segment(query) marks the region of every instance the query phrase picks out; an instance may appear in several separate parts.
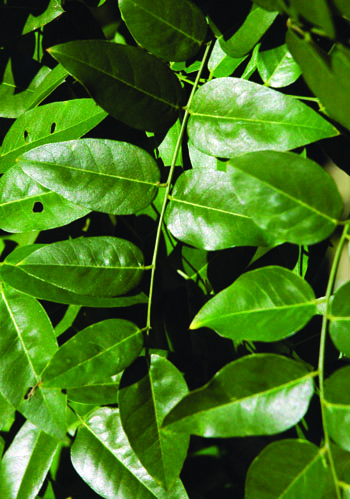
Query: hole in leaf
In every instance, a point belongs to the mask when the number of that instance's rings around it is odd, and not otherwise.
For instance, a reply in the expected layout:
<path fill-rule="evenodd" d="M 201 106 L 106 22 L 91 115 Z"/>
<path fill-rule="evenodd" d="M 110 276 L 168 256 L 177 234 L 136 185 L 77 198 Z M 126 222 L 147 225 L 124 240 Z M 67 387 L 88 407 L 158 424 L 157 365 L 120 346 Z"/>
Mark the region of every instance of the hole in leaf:
<path fill-rule="evenodd" d="M 28 131 L 26 130 L 24 130 L 24 140 L 27 141 L 28 137 Z"/>
<path fill-rule="evenodd" d="M 51 125 L 50 132 L 52 135 L 54 132 L 56 127 L 56 123 L 54 121 Z"/>
<path fill-rule="evenodd" d="M 44 207 L 42 203 L 38 201 L 39 202 L 35 202 L 33 206 L 33 210 L 31 210 L 35 213 L 41 213 L 44 209 Z"/>

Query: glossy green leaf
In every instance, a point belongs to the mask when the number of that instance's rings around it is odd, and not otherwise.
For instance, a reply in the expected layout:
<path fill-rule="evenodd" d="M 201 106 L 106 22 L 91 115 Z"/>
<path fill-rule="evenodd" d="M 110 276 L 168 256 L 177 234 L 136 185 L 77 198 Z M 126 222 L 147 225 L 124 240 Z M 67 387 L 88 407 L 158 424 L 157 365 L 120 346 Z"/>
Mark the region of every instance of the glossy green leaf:
<path fill-rule="evenodd" d="M 119 0 L 118 4 L 123 18 L 129 30 L 137 42 L 148 51 L 161 58 L 172 61 L 185 61 L 195 56 L 205 39 L 207 28 L 205 17 L 199 8 L 193 3 L 187 0 L 169 0 L 165 2 L 161 0 Z"/>
<path fill-rule="evenodd" d="M 10 446 L 6 452 L 1 462 L 0 473 L 0 495 L 2 498 L 21 499 L 33 499 L 38 494 L 48 472 L 53 458 L 57 448 L 57 441 L 44 433 L 32 424 L 27 421 L 18 432 Z"/>
<path fill-rule="evenodd" d="M 330 335 L 335 346 L 345 355 L 350 356 L 350 282 L 345 283 L 335 294 L 331 304 L 330 331 Z"/>
<path fill-rule="evenodd" d="M 110 297 L 126 293 L 139 283 L 143 270 L 143 255 L 137 247 L 128 241 L 114 237 L 102 236 L 101 237 L 81 238 L 59 242 L 44 246 L 30 253 L 20 261 L 16 263 L 16 267 L 28 274 L 59 288 L 78 294 L 92 296 Z"/>
<path fill-rule="evenodd" d="M 301 68 L 293 58 L 285 44 L 269 50 L 259 51 L 257 61 L 257 67 L 260 75 L 266 86 L 277 88 L 287 86 L 295 82 L 301 74 Z"/>
<path fill-rule="evenodd" d="M 26 112 L 17 119 L 5 137 L 0 153 L 0 171 L 3 172 L 14 165 L 17 157 L 26 152 L 34 148 L 44 144 L 58 142 L 64 140 L 69 140 L 78 139 L 102 121 L 108 115 L 91 99 L 75 99 L 70 101 L 56 102 L 44 105 Z"/>
<path fill-rule="evenodd" d="M 125 307 L 139 303 L 147 303 L 147 296 L 143 293 L 139 293 L 134 295 L 119 297 L 99 297 L 76 293 L 72 292 L 57 285 L 44 281 L 40 278 L 29 273 L 24 269 L 17 265 L 26 257 L 42 246 L 38 245 L 30 245 L 17 248 L 7 257 L 6 261 L 0 268 L 0 273 L 1 279 L 9 284 L 16 289 L 35 297 L 64 304 L 73 304 L 91 307 Z"/>
<path fill-rule="evenodd" d="M 35 2 L 27 0 L 10 0 L 3 2 L 0 6 L 0 39 L 1 41 L 13 38 L 22 34 L 26 34 L 43 26 L 59 16 L 64 12 L 60 1 L 56 0 L 36 0 Z"/>
<path fill-rule="evenodd" d="M 188 132 L 190 139 L 195 147 L 205 153 L 224 158 L 234 157 L 246 152 L 269 149 L 278 150 L 289 150 L 328 137 L 334 136 L 338 134 L 337 130 L 328 122 L 309 107 L 293 98 L 276 91 L 246 80 L 235 78 L 219 78 L 205 84 L 196 92 L 191 107 L 191 115 L 188 126 Z"/>
<path fill-rule="evenodd" d="M 81 309 L 81 306 L 77 305 L 69 305 L 66 310 L 65 314 L 64 315 L 58 324 L 54 327 L 56 337 L 60 336 L 62 334 L 70 328 L 73 324 Z"/>
<path fill-rule="evenodd" d="M 331 38 L 335 38 L 335 29 L 333 22 L 329 4 L 323 0 L 309 0 L 306 2 L 303 0 L 290 0 L 289 12 L 296 18 L 300 18 L 303 22 L 308 21 L 312 25 L 321 29 L 325 34 Z"/>
<path fill-rule="evenodd" d="M 14 406 L 11 405 L 4 396 L 0 393 L 0 431 L 9 431 L 11 426 L 15 419 L 15 410 Z M 2 450 L 0 450 L 0 455 L 1 457 Z M 0 449 L 1 447 L 1 438 L 0 440 Z"/>
<path fill-rule="evenodd" d="M 302 364 L 284 357 L 273 354 L 252 354 L 228 364 L 215 375 L 207 385 L 192 392 L 180 401 L 164 420 L 163 427 L 174 431 L 190 433 L 205 437 L 231 437 L 253 435 L 269 435 L 284 431 L 296 424 L 304 415 L 308 408 L 309 403 L 313 393 L 313 382 L 310 374 Z"/>
<path fill-rule="evenodd" d="M 209 250 L 216 250 L 236 246 L 264 246 L 269 244 L 269 238 L 250 218 L 235 195 L 234 184 L 229 173 L 209 169 L 207 170 L 191 170 L 183 173 L 176 182 L 166 213 L 166 224 L 173 236 L 187 243 L 199 248 Z"/>
<path fill-rule="evenodd" d="M 182 90 L 178 80 L 166 64 L 138 47 L 134 47 L 101 40 L 81 40 L 55 46 L 48 51 L 77 79 L 81 82 L 99 105 L 114 117 L 135 128 L 156 132 L 165 130 L 174 124 L 178 116 L 179 110 L 183 102 Z"/>
<path fill-rule="evenodd" d="M 166 491 L 148 474 L 139 461 L 130 446 L 121 424 L 118 410 L 105 407 L 97 410 L 83 423 L 78 432 L 71 450 L 72 463 L 77 472 L 88 484 L 92 489 L 106 499 L 127 499 L 139 497 L 143 499 L 166 499 L 170 497 L 189 498 L 181 483 L 178 479 L 170 491 Z"/>
<path fill-rule="evenodd" d="M 45 230 L 65 225 L 88 214 L 90 210 L 72 203 L 54 192 L 50 191 L 32 179 L 24 173 L 20 166 L 15 165 L 2 176 L 0 180 L 0 228 L 8 232 L 23 232 L 36 230 L 37 231 Z"/>
<path fill-rule="evenodd" d="M 192 322 L 190 328 L 195 329 L 205 326 L 214 329 L 218 334 L 236 341 L 246 340 L 271 342 L 286 338 L 301 329 L 311 318 L 316 312 L 316 301 L 314 293 L 309 284 L 290 270 L 275 266 L 270 266 L 244 273 L 230 286 L 219 293 L 203 306 Z"/>
<path fill-rule="evenodd" d="M 120 385 L 118 399 L 121 421 L 131 446 L 136 454 L 151 476 L 168 490 L 179 474 L 186 456 L 189 443 L 189 435 L 176 433 L 160 429 L 165 415 L 189 392 L 183 377 L 173 364 L 163 357 L 152 355 L 150 360 L 151 364 L 149 370 L 145 359 L 141 359 L 124 372 Z"/>
<path fill-rule="evenodd" d="M 208 62 L 208 68 L 210 72 L 213 76 L 217 78 L 230 76 L 235 70 L 246 58 L 246 56 L 237 58 L 233 58 L 224 52 L 220 45 L 219 38 L 215 43 Z"/>
<path fill-rule="evenodd" d="M 338 45 L 333 49 L 329 55 L 310 40 L 301 38 L 290 29 L 286 34 L 286 39 L 289 49 L 301 68 L 303 73 L 303 77 L 314 94 L 319 98 L 331 117 L 347 128 L 350 128 L 350 100 L 349 96 L 350 84 L 350 51 L 344 47 Z"/>
<path fill-rule="evenodd" d="M 290 499 L 294 498 L 303 499 L 318 499 L 323 497 L 324 482 L 326 469 L 320 449 L 313 444 L 305 440 L 291 439 L 286 439 L 267 445 L 263 450 L 254 460 L 248 471 L 245 487 L 245 499 L 264 499 L 281 498 Z"/>
<path fill-rule="evenodd" d="M 71 388 L 67 390 L 67 396 L 69 400 L 84 404 L 99 405 L 116 404 L 117 402 L 118 387 L 122 373 L 102 379 L 93 383 L 88 383 L 84 386 L 77 388 Z"/>
<path fill-rule="evenodd" d="M 249 53 L 259 41 L 260 39 L 271 25 L 277 16 L 279 12 L 270 12 L 263 9 L 258 6 L 253 4 L 249 13 L 241 27 L 228 39 L 224 36 L 219 39 L 221 47 L 227 54 L 234 58 L 242 57 Z"/>
<path fill-rule="evenodd" d="M 236 194 L 239 200 L 243 204 L 247 215 L 252 217 L 253 221 L 264 230 L 269 232 L 276 242 L 288 242 L 305 245 L 314 244 L 330 236 L 336 227 L 342 212 L 342 200 L 336 185 L 330 175 L 317 164 L 296 154 L 273 151 L 261 151 L 240 156 L 229 162 L 228 170 L 231 174 Z"/>
<path fill-rule="evenodd" d="M 346 388 L 350 382 L 350 366 L 349 366 L 336 370 L 329 378 L 326 379 L 325 386 L 325 403 L 324 401 L 326 416 L 327 428 L 332 439 L 343 449 L 350 451 L 350 427 L 349 423 L 350 419 L 350 397 L 349 392 Z"/>
<path fill-rule="evenodd" d="M 159 154 L 165 166 L 169 166 L 171 165 L 176 146 L 177 140 L 181 129 L 181 125 L 180 120 L 177 120 L 175 124 L 171 127 L 162 141 L 158 146 Z M 177 156 L 176 162 L 176 166 L 183 166 L 182 153 L 182 147 L 180 147 Z"/>
<path fill-rule="evenodd" d="M 220 162 L 217 158 L 204 153 L 195 148 L 191 142 L 188 142 L 188 148 L 192 167 L 194 168 L 215 169 L 213 170 L 219 169 L 218 166 Z"/>
<path fill-rule="evenodd" d="M 79 387 L 118 373 L 131 364 L 139 354 L 143 346 L 143 336 L 141 330 L 134 324 L 128 321 L 120 319 L 108 319 L 103 321 L 95 323 L 74 335 L 71 339 L 63 344 L 49 362 L 42 374 L 42 382 L 45 387 L 55 387 L 68 388 Z"/>
<path fill-rule="evenodd" d="M 146 151 L 129 143 L 103 139 L 82 139 L 43 145 L 25 153 L 17 159 L 18 165 L 34 180 L 72 202 L 90 209 L 107 213 L 123 215 L 132 214 L 142 209 L 151 203 L 157 193 L 160 175 L 156 162 Z"/>

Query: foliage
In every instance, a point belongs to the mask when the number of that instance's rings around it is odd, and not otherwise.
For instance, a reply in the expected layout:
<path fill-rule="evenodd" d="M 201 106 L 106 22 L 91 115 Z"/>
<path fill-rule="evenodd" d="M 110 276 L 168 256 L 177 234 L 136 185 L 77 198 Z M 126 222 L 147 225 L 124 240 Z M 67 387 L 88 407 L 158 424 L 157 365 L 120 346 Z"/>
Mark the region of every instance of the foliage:
<path fill-rule="evenodd" d="M 260 0 L 248 1 L 211 0 L 9 0 L 1 2 L 0 165 L 0 431 L 0 495 L 2 499 L 158 498 L 189 499 L 221 497 L 330 499 L 350 496 L 350 365 L 350 275 L 341 273 L 341 257 L 350 239 L 347 194 L 350 116 L 350 11 L 346 0 Z M 327 161 L 342 179 L 339 186 L 328 170 Z"/>

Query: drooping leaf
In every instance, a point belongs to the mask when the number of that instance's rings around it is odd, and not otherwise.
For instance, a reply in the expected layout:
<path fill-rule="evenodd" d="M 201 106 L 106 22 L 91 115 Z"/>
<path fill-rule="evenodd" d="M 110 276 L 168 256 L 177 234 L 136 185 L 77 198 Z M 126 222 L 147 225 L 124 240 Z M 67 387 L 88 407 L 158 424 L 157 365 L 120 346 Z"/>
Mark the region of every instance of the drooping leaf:
<path fill-rule="evenodd" d="M 286 439 L 280 441 L 274 442 L 266 446 L 260 454 L 255 458 L 248 471 L 245 487 L 245 499 L 252 499 L 291 498 L 310 499 L 318 499 L 323 497 L 324 482 L 326 469 L 320 449 L 310 442 L 305 440 L 291 439 Z"/>
<path fill-rule="evenodd" d="M 205 17 L 199 8 L 193 3 L 187 0 L 170 0 L 166 1 L 158 0 L 119 0 L 119 7 L 123 18 L 129 30 L 137 42 L 147 50 L 157 56 L 166 60 L 175 61 L 185 61 L 195 56 L 205 39 L 207 28 Z"/>
<path fill-rule="evenodd" d="M 286 338 L 301 329 L 311 318 L 316 312 L 316 301 L 314 293 L 309 284 L 290 270 L 275 266 L 270 266 L 244 273 L 230 286 L 219 293 L 203 306 L 192 322 L 190 328 L 210 327 L 222 336 L 230 338 L 235 341 L 245 340 L 270 342 Z"/>
<path fill-rule="evenodd" d="M 337 130 L 323 118 L 309 107 L 293 98 L 276 91 L 246 80 L 230 77 L 215 79 L 205 84 L 196 92 L 191 107 L 191 115 L 188 126 L 188 132 L 190 139 L 196 148 L 207 154 L 224 158 L 235 157 L 246 152 L 270 149 L 283 151 L 291 149 L 325 138 L 334 136 L 338 134 Z"/>
<path fill-rule="evenodd" d="M 143 336 L 141 331 L 134 323 L 121 319 L 109 319 L 95 323 L 79 332 L 61 346 L 46 367 L 42 374 L 43 386 L 50 388 L 54 387 L 67 388 L 81 387 L 89 383 L 93 383 L 105 377 L 116 374 L 131 364 L 139 354 L 143 346 Z"/>
<path fill-rule="evenodd" d="M 94 383 L 89 383 L 84 386 L 77 388 L 71 388 L 67 390 L 67 396 L 69 400 L 85 404 L 99 405 L 98 406 L 110 404 L 116 404 L 117 402 L 118 387 L 122 373 L 105 378 Z"/>
<path fill-rule="evenodd" d="M 242 57 L 248 54 L 254 47 L 258 43 L 260 39 L 271 25 L 277 16 L 279 12 L 270 12 L 263 9 L 258 6 L 253 4 L 243 24 L 231 37 L 226 36 L 219 38 L 221 47 L 227 54 L 234 58 Z"/>
<path fill-rule="evenodd" d="M 332 439 L 343 449 L 350 451 L 350 397 L 349 390 L 346 389 L 350 382 L 350 366 L 349 366 L 336 370 L 330 377 L 326 379 L 324 390 L 325 398 L 324 404 L 326 416 L 327 428 Z"/>
<path fill-rule="evenodd" d="M 75 99 L 70 101 L 56 102 L 44 105 L 26 112 L 17 119 L 6 135 L 1 148 L 0 157 L 0 171 L 4 172 L 15 164 L 16 158 L 22 154 L 40 145 L 68 140 L 78 139 L 102 121 L 108 115 L 91 99 Z"/>
<path fill-rule="evenodd" d="M 15 165 L 2 176 L 0 180 L 0 228 L 8 232 L 24 232 L 36 230 L 37 231 L 45 230 L 62 226 L 82 217 L 89 213 L 90 209 L 79 206 L 65 199 L 61 196 L 43 187 L 24 173 L 20 166 Z"/>
<path fill-rule="evenodd" d="M 258 227 L 246 213 L 236 196 L 230 173 L 209 169 L 207 170 L 191 170 L 183 173 L 176 182 L 166 213 L 166 221 L 168 229 L 175 237 L 200 249 L 215 250 L 236 246 L 264 246 L 269 244 L 269 237 Z"/>
<path fill-rule="evenodd" d="M 302 39 L 291 30 L 288 30 L 286 37 L 287 44 L 293 56 L 302 69 L 303 77 L 312 91 L 321 101 L 332 118 L 347 128 L 350 128 L 350 99 L 349 95 L 350 83 L 350 51 L 344 47 L 338 45 L 333 49 L 329 55 L 308 38 Z"/>
<path fill-rule="evenodd" d="M 155 160 L 144 150 L 129 143 L 103 139 L 81 139 L 76 140 L 45 144 L 24 154 L 17 159 L 18 164 L 31 178 L 70 201 L 86 208 L 111 214 L 127 215 L 135 213 L 150 204 L 156 195 L 159 182 L 159 171 Z"/>
<path fill-rule="evenodd" d="M 171 491 L 165 491 L 145 470 L 131 448 L 121 424 L 118 410 L 106 407 L 95 410 L 82 425 L 79 430 L 71 450 L 72 463 L 77 472 L 92 489 L 106 499 L 129 499 L 133 497 L 141 497 L 145 499 L 168 499 L 170 494 L 174 497 L 188 498 L 180 480 L 176 481 Z"/>
<path fill-rule="evenodd" d="M 257 67 L 260 75 L 266 86 L 277 88 L 287 86 L 295 82 L 301 74 L 301 69 L 297 62 L 293 58 L 285 44 L 275 48 L 267 50 L 259 51 L 257 61 Z"/>
<path fill-rule="evenodd" d="M 342 200 L 336 185 L 330 175 L 317 164 L 296 154 L 273 151 L 261 151 L 240 156 L 229 162 L 228 171 L 231 175 L 237 197 L 244 206 L 247 215 L 251 216 L 254 222 L 264 230 L 269 232 L 276 242 L 288 242 L 305 245 L 314 244 L 327 238 L 335 229 L 342 212 Z"/>
<path fill-rule="evenodd" d="M 330 331 L 330 335 L 335 346 L 345 355 L 350 356 L 350 282 L 345 283 L 335 294 L 331 304 Z"/>
<path fill-rule="evenodd" d="M 81 40 L 59 45 L 49 49 L 50 54 L 54 57 L 76 78 L 85 86 L 91 95 L 100 106 L 113 116 L 131 126 L 139 129 L 157 132 L 168 128 L 174 124 L 183 101 L 182 89 L 176 77 L 168 67 L 161 61 L 140 48 L 101 40 Z"/>
<path fill-rule="evenodd" d="M 296 424 L 304 415 L 308 408 L 309 403 L 313 393 L 313 383 L 310 375 L 304 365 L 293 360 L 274 354 L 252 354 L 228 364 L 217 373 L 208 384 L 203 387 L 191 392 L 180 401 L 164 420 L 163 427 L 174 431 L 190 433 L 205 437 L 231 437 L 253 435 L 268 435 L 282 432 Z"/>
<path fill-rule="evenodd" d="M 151 364 L 148 368 L 146 359 L 141 359 L 124 372 L 120 385 L 118 399 L 121 421 L 131 446 L 139 459 L 152 477 L 169 490 L 179 474 L 186 456 L 189 440 L 189 435 L 176 433 L 160 429 L 165 415 L 189 392 L 183 377 L 173 364 L 163 357 L 152 355 L 150 360 Z"/>
<path fill-rule="evenodd" d="M 3 2 L 0 6 L 0 40 L 2 41 L 10 39 L 20 35 L 26 34 L 43 26 L 59 16 L 64 12 L 60 1 L 56 0 L 36 0 L 35 2 L 27 0 L 11 0 Z"/>
<path fill-rule="evenodd" d="M 53 458 L 57 448 L 57 441 L 27 421 L 18 432 L 4 456 L 1 462 L 0 473 L 0 495 L 2 498 L 21 499 L 34 499 L 38 493 L 43 483 L 48 472 Z"/>
<path fill-rule="evenodd" d="M 33 252 L 30 247 L 28 254 L 15 264 L 16 268 L 24 271 L 23 279 L 26 274 L 58 288 L 78 294 L 87 296 L 108 297 L 124 294 L 137 285 L 141 278 L 143 271 L 143 256 L 140 250 L 130 242 L 122 239 L 106 236 L 101 236 L 63 241 L 43 246 Z M 1 276 L 7 273 L 5 264 L 1 268 Z M 6 262 L 11 265 L 11 258 Z"/>

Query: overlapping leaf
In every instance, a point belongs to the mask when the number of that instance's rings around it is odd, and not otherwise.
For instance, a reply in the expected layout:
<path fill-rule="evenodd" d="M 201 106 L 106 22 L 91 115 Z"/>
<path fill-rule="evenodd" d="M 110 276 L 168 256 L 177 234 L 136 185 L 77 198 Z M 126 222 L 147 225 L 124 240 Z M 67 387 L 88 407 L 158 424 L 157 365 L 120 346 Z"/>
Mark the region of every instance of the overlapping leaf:
<path fill-rule="evenodd" d="M 330 334 L 333 342 L 338 349 L 345 355 L 350 356 L 350 282 L 347 282 L 336 292 L 331 304 Z"/>
<path fill-rule="evenodd" d="M 297 244 L 314 244 L 328 237 L 335 229 L 342 212 L 342 200 L 333 179 L 318 165 L 312 161 L 295 154 L 275 151 L 262 151 L 246 154 L 236 158 L 228 163 L 236 193 L 246 212 L 259 227 L 269 232 L 276 242 L 289 242 Z"/>
<path fill-rule="evenodd" d="M 170 0 L 166 1 L 158 0 L 119 0 L 119 7 L 123 18 L 129 30 L 138 43 L 151 53 L 161 58 L 172 61 L 184 61 L 189 59 L 197 53 L 203 43 L 207 29 L 206 21 L 204 15 L 196 5 L 186 0 Z"/>
<path fill-rule="evenodd" d="M 268 499 L 280 497 L 297 497 L 301 499 L 317 499 L 323 496 L 326 469 L 320 449 L 313 444 L 305 440 L 291 439 L 287 439 L 272 443 L 265 447 L 261 453 L 255 458 L 248 471 L 245 487 L 245 499 Z"/>
<path fill-rule="evenodd" d="M 289 336 L 302 328 L 316 312 L 316 302 L 314 292 L 307 282 L 292 272 L 281 267 L 271 266 L 244 273 L 230 286 L 219 293 L 203 306 L 192 322 L 190 328 L 210 327 L 221 335 L 232 339 L 237 342 L 241 340 L 264 341 L 276 341 Z"/>
<path fill-rule="evenodd" d="M 164 358 L 153 354 L 150 360 L 151 364 L 149 369 L 146 361 L 140 360 L 125 371 L 120 384 L 118 399 L 121 421 L 131 446 L 141 462 L 153 478 L 169 490 L 179 474 L 186 455 L 189 442 L 189 435 L 172 433 L 173 432 L 160 429 L 162 422 L 167 413 L 189 392 L 183 377 L 173 364 Z"/>
<path fill-rule="evenodd" d="M 326 381 L 325 384 L 325 398 L 324 402 L 327 426 L 328 431 L 332 439 L 343 449 L 350 451 L 350 396 L 349 392 L 346 388 L 350 382 L 350 366 L 349 366 L 336 370 Z"/>
<path fill-rule="evenodd" d="M 82 83 L 99 105 L 114 117 L 133 127 L 154 132 L 166 130 L 176 122 L 179 110 L 183 103 L 183 96 L 181 87 L 176 77 L 165 63 L 138 47 L 113 43 L 101 40 L 81 40 L 55 46 L 48 51 L 76 78 Z"/>
<path fill-rule="evenodd" d="M 46 367 L 42 374 L 43 386 L 50 388 L 54 387 L 69 388 L 79 387 L 93 383 L 105 377 L 116 374 L 131 364 L 139 354 L 143 346 L 143 335 L 139 328 L 134 324 L 128 321 L 120 319 L 109 319 L 95 323 L 76 334 L 59 348 Z"/>
<path fill-rule="evenodd" d="M 243 79 L 233 78 L 219 78 L 205 84 L 196 92 L 191 107 L 191 115 L 188 126 L 188 134 L 195 147 L 205 153 L 224 158 L 234 157 L 246 152 L 270 149 L 282 151 L 292 149 L 325 138 L 334 136 L 338 134 L 337 130 L 323 118 L 309 107 L 293 98 L 276 91 Z"/>
<path fill-rule="evenodd" d="M 84 404 L 88 404 L 98 406 L 117 403 L 117 396 L 119 383 L 121 376 L 121 372 L 119 374 L 102 379 L 93 383 L 88 383 L 84 386 L 77 388 L 71 388 L 67 390 L 67 398 L 72 401 Z"/>
<path fill-rule="evenodd" d="M 164 490 L 145 470 L 131 448 L 121 424 L 118 410 L 105 407 L 99 409 L 92 413 L 79 429 L 71 451 L 72 463 L 76 470 L 92 489 L 106 499 L 129 499 L 133 497 L 141 497 L 145 499 L 167 499 L 172 496 L 185 499 L 188 497 L 181 481 L 177 480 L 170 491 Z"/>
<path fill-rule="evenodd" d="M 217 78 L 230 76 L 239 65 L 245 60 L 246 56 L 238 58 L 233 58 L 224 52 L 220 45 L 219 38 L 215 43 L 208 62 L 208 68 L 212 75 Z"/>
<path fill-rule="evenodd" d="M 264 246 L 269 244 L 269 237 L 258 227 L 254 223 L 245 211 L 235 194 L 234 184 L 229 173 L 208 169 L 210 170 L 192 170 L 183 173 L 176 182 L 166 213 L 166 221 L 168 229 L 175 237 L 200 249 L 215 250 L 236 246 Z"/>
<path fill-rule="evenodd" d="M 2 498 L 21 499 L 34 499 L 37 495 L 45 479 L 57 448 L 57 441 L 27 421 L 18 432 L 4 456 L 1 462 L 0 473 L 0 494 Z"/>
<path fill-rule="evenodd" d="M 335 38 L 335 29 L 332 18 L 330 7 L 328 3 L 321 0 L 309 0 L 307 3 L 302 0 L 291 0 L 290 2 L 289 13 L 296 19 L 300 18 L 303 22 L 307 21 L 313 25 L 321 29 L 325 34 L 331 38 Z"/>
<path fill-rule="evenodd" d="M 165 419 L 163 424 L 164 428 L 180 432 L 186 432 L 205 437 L 229 437 L 253 435 L 267 435 L 282 432 L 296 424 L 304 415 L 308 408 L 309 403 L 313 393 L 313 384 L 311 376 L 303 365 L 287 358 L 272 354 L 253 354 L 228 364 L 217 373 L 207 385 L 192 392 L 183 398 L 168 415 Z"/>
<path fill-rule="evenodd" d="M 286 86 L 291 84 L 297 80 L 301 74 L 301 68 L 293 58 L 285 44 L 275 48 L 267 50 L 259 51 L 257 61 L 257 67 L 260 75 L 266 86 L 268 86 L 277 88 Z"/>
<path fill-rule="evenodd" d="M 156 196 L 159 182 L 159 171 L 156 163 L 149 153 L 138 147 L 128 143 L 104 139 L 82 139 L 43 145 L 25 153 L 16 160 L 25 173 L 45 187 L 59 194 L 66 199 L 81 206 L 94 210 L 114 214 L 132 214 L 149 205 Z"/>

